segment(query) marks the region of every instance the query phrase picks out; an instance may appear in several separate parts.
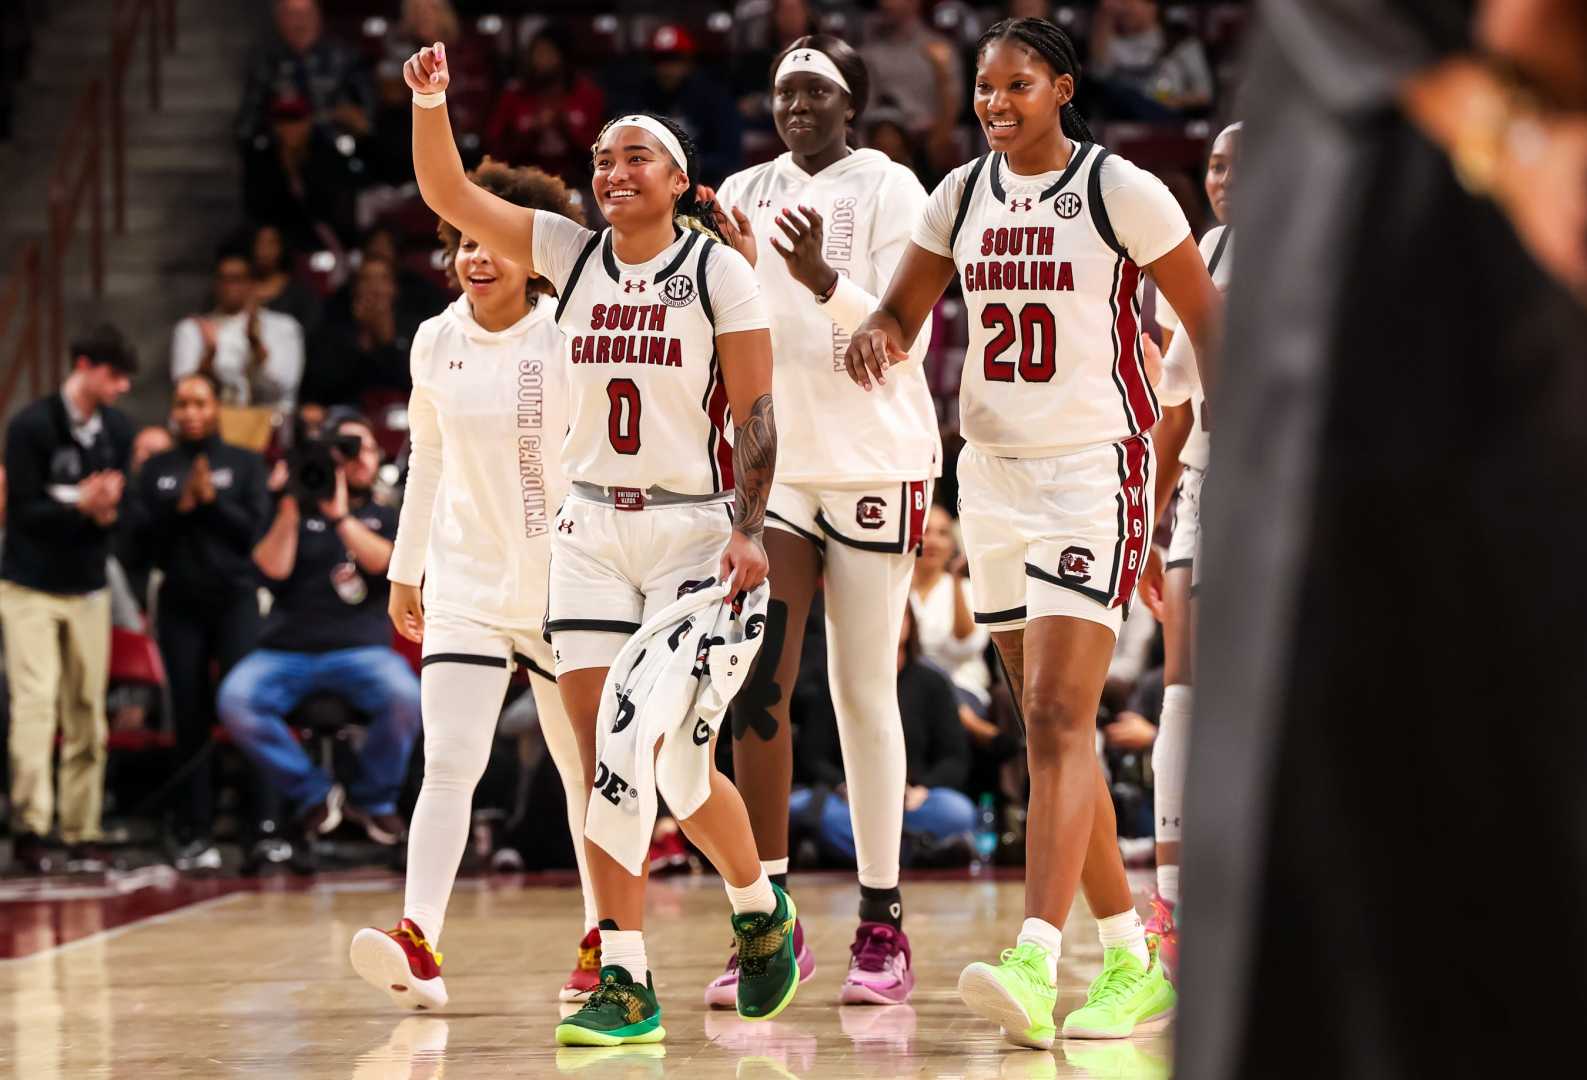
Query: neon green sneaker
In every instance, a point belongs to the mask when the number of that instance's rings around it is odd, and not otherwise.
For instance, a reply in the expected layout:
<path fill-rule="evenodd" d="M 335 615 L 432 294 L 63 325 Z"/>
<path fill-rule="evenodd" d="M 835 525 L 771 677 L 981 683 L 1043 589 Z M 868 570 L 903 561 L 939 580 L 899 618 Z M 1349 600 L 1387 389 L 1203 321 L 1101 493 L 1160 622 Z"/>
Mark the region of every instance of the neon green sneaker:
<path fill-rule="evenodd" d="M 1031 943 L 1022 943 L 1001 953 L 999 964 L 972 963 L 963 970 L 958 982 L 959 994 L 967 1006 L 975 1012 L 999 1024 L 1006 1039 L 1014 1044 L 1043 1050 L 1052 1048 L 1055 1036 L 1053 1014 L 1057 993 L 1048 971 L 1048 950 Z"/>
<path fill-rule="evenodd" d="M 1114 1039 L 1159 1030 L 1170 1022 L 1175 1012 L 1177 997 L 1164 972 L 1160 957 L 1154 958 L 1150 967 L 1145 967 L 1126 947 L 1105 948 L 1103 970 L 1090 986 L 1085 1005 L 1066 1016 L 1063 1027 L 1064 1038 Z"/>
<path fill-rule="evenodd" d="M 601 969 L 601 981 L 578 1011 L 559 1024 L 555 1030 L 556 1041 L 561 1045 L 605 1047 L 639 1043 L 658 1043 L 665 1037 L 665 1030 L 661 1025 L 662 1013 L 649 976 L 645 985 L 636 984 L 626 969 L 612 964 Z"/>
<path fill-rule="evenodd" d="M 739 977 L 736 992 L 736 1004 L 739 1017 L 750 1022 L 774 1019 L 791 1002 L 798 988 L 800 973 L 794 949 L 794 929 L 797 913 L 793 900 L 773 882 L 772 887 L 777 903 L 772 913 L 751 912 L 731 916 L 739 965 Z"/>
<path fill-rule="evenodd" d="M 1079 1071 L 1079 1075 L 1099 1080 L 1169 1080 L 1172 1070 L 1170 1061 L 1165 1056 L 1147 1051 L 1127 1040 L 1097 1042 L 1066 1041 L 1062 1047 L 1066 1063 Z"/>

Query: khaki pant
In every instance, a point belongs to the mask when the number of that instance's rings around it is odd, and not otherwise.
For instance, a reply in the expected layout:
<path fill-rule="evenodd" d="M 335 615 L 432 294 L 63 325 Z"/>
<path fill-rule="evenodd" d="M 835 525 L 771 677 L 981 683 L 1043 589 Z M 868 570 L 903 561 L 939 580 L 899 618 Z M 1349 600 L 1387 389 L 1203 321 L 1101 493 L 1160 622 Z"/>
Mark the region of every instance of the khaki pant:
<path fill-rule="evenodd" d="M 0 615 L 11 704 L 10 755 L 14 827 L 43 836 L 50 832 L 58 787 L 62 839 L 69 844 L 99 840 L 107 750 L 106 699 L 110 645 L 110 605 L 108 589 L 84 595 L 56 595 L 0 581 Z M 51 770 L 58 720 L 62 737 L 58 782 L 52 785 Z"/>

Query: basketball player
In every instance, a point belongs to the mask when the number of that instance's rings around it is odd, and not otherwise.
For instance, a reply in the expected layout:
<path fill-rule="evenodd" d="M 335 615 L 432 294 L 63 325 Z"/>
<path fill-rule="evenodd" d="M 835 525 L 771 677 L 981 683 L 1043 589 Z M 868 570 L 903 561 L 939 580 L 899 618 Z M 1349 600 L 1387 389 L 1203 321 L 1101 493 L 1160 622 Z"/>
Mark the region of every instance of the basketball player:
<path fill-rule="evenodd" d="M 1144 269 L 1173 304 L 1193 342 L 1207 341 L 1219 301 L 1182 211 L 1160 181 L 1094 144 L 1070 101 L 1080 68 L 1070 39 L 1042 18 L 998 22 L 978 42 L 974 104 L 992 153 L 953 171 L 934 192 L 879 310 L 856 333 L 845 360 L 861 386 L 879 386 L 957 270 L 969 310 L 971 337 L 961 388 L 961 424 L 967 443 L 959 462 L 961 513 L 977 621 L 989 626 L 1023 710 L 1031 778 L 1025 924 L 1000 964 L 972 963 L 960 976 L 959 993 L 974 1010 L 1001 1024 L 1010 1042 L 1050 1047 L 1062 927 L 1083 877 L 1090 908 L 1098 915 L 1105 963 L 1084 1004 L 1062 1023 L 1065 1038 L 1118 1038 L 1165 1024 L 1174 1010 L 1174 992 L 1147 946 L 1119 857 L 1113 809 L 1094 749 L 1094 719 L 1123 610 L 1132 597 L 1151 534 L 1152 426 L 1159 416 L 1138 343 L 1138 288 Z"/>
<path fill-rule="evenodd" d="M 351 944 L 352 963 L 363 977 L 403 1007 L 439 1008 L 447 1000 L 436 947 L 469 829 L 473 792 L 485 769 L 512 666 L 527 668 L 546 744 L 562 778 L 583 888 L 586 935 L 580 954 L 599 949 L 593 894 L 584 869 L 582 831 L 587 797 L 576 739 L 553 683 L 550 649 L 541 636 L 552 517 L 566 490 L 555 446 L 566 424 L 562 344 L 548 282 L 443 220 L 437 229 L 463 294 L 444 313 L 421 324 L 413 346 L 409 475 L 391 568 L 391 616 L 400 634 L 423 645 L 421 684 L 425 730 L 425 774 L 409 835 L 405 915 L 394 930 L 361 929 Z M 469 179 L 480 188 L 518 205 L 574 217 L 579 211 L 563 182 L 533 168 L 512 169 L 487 159 Z M 563 1000 L 578 1000 L 594 989 L 596 972 L 580 966 L 563 990 Z"/>
<path fill-rule="evenodd" d="M 789 710 L 809 608 L 824 570 L 827 661 L 844 759 L 859 874 L 859 921 L 840 1001 L 891 1005 L 907 1000 L 914 984 L 910 945 L 902 927 L 899 863 L 906 783 L 894 657 L 933 478 L 941 469 L 935 410 L 921 361 L 931 334 L 919 334 L 907 364 L 876 394 L 867 395 L 846 378 L 841 360 L 851 332 L 876 307 L 878 295 L 899 261 L 927 195 L 912 172 L 875 150 L 849 148 L 849 130 L 866 105 L 869 72 L 850 45 L 820 33 L 793 41 L 773 62 L 772 114 L 788 152 L 731 177 L 713 194 L 722 233 L 755 267 L 768 300 L 783 428 L 777 483 L 769 499 L 766 544 L 773 582 L 766 644 L 753 681 L 736 702 L 733 728 L 735 776 L 749 809 L 762 861 L 776 882 L 786 881 L 792 754 Z M 708 1005 L 731 1007 L 737 978 L 737 955 L 705 991 Z M 795 927 L 801 977 L 808 979 L 816 965 Z"/>
<path fill-rule="evenodd" d="M 1181 464 L 1184 472 L 1176 481 L 1179 497 L 1166 565 L 1160 581 L 1150 574 L 1141 583 L 1142 598 L 1154 603 L 1151 593 L 1160 593 L 1165 652 L 1163 703 L 1152 756 L 1156 826 L 1156 889 L 1146 930 L 1157 938 L 1170 975 L 1177 964 L 1178 942 L 1174 913 L 1178 904 L 1181 824 L 1191 709 L 1196 587 L 1200 580 L 1195 570 L 1200 538 L 1200 497 L 1210 446 L 1205 398 L 1187 336 L 1172 333 L 1179 321 L 1171 306 L 1163 303 L 1158 316 L 1165 338 L 1164 378 L 1157 388 L 1160 403 L 1167 408 L 1188 408 L 1188 424 L 1160 440 L 1161 454 L 1154 507 L 1159 514 L 1166 506 Z M 1240 124 L 1223 129 L 1212 145 L 1205 181 L 1206 195 L 1220 224 L 1207 232 L 1198 246 L 1218 289 L 1226 290 L 1232 266 L 1233 232 L 1227 225 L 1238 155 Z M 1175 459 L 1175 436 L 1183 437 Z M 1153 347 L 1147 338 L 1142 345 L 1149 353 Z"/>
<path fill-rule="evenodd" d="M 607 670 L 631 634 L 690 587 L 715 578 L 752 590 L 767 577 L 761 533 L 777 455 L 771 391 L 771 340 L 754 272 L 737 252 L 690 226 L 709 227 L 689 173 L 697 167 L 691 139 L 674 123 L 651 115 L 622 116 L 605 126 L 594 149 L 594 193 L 611 228 L 595 234 L 562 215 L 518 207 L 466 182 L 443 104 L 448 77 L 443 45 L 436 44 L 410 57 L 404 72 L 414 95 L 414 159 L 421 193 L 430 207 L 470 235 L 550 280 L 559 293 L 557 320 L 567 336 L 569 424 L 561 454 L 571 489 L 553 532 L 548 622 L 559 689 L 578 736 L 586 783 L 594 787 L 596 724 Z M 722 874 L 734 911 L 732 923 L 741 963 L 736 1006 L 747 1019 L 769 1020 L 790 1003 L 799 983 L 792 941 L 796 909 L 761 867 L 743 802 L 729 781 L 713 769 L 710 796 L 681 826 Z M 601 920 L 602 984 L 555 1033 L 562 1044 L 607 1046 L 665 1038 L 642 937 L 645 877 L 631 875 L 601 847 L 585 844 Z M 600 793 L 621 791 L 622 778 L 606 776 Z M 729 410 L 738 420 L 731 445 L 726 432 Z"/>

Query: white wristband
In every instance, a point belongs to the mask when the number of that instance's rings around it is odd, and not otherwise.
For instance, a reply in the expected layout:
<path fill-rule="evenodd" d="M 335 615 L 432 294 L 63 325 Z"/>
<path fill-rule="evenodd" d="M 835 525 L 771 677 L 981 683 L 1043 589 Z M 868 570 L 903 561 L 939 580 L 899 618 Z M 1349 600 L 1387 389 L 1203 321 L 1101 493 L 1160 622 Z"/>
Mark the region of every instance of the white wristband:
<path fill-rule="evenodd" d="M 412 98 L 413 104 L 418 107 L 426 109 L 437 108 L 445 102 L 445 90 L 432 93 L 424 93 L 414 92 Z"/>

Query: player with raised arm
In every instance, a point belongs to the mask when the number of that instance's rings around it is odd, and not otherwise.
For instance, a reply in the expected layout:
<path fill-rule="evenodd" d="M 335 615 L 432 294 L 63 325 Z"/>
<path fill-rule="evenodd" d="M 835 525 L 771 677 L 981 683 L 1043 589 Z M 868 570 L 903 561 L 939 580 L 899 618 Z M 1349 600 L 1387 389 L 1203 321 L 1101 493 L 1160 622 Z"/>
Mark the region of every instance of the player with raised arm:
<path fill-rule="evenodd" d="M 809 609 L 823 573 L 828 672 L 842 750 L 858 865 L 860 918 L 840 999 L 844 1003 L 892 1004 L 907 1000 L 915 983 L 899 885 L 900 844 L 908 790 L 894 658 L 940 450 L 935 411 L 921 361 L 931 334 L 919 333 L 907 363 L 871 395 L 849 381 L 841 361 L 851 333 L 871 310 L 908 244 L 910 228 L 927 197 L 914 173 L 875 150 L 849 148 L 849 132 L 866 105 L 869 80 L 865 62 L 843 41 L 820 33 L 793 41 L 772 63 L 772 115 L 788 152 L 727 179 L 713 197 L 722 234 L 756 267 L 771 313 L 777 389 L 783 421 L 778 478 L 770 496 L 766 542 L 772 583 L 767 639 L 754 678 L 734 706 L 734 775 L 750 811 L 762 860 L 774 880 L 785 881 L 792 760 L 790 706 Z M 731 1007 L 739 967 L 736 953 L 706 991 L 707 1004 Z M 814 971 L 814 959 L 796 929 L 796 947 L 804 979 Z"/>
<path fill-rule="evenodd" d="M 561 454 L 571 491 L 553 526 L 548 622 L 559 689 L 578 736 L 586 784 L 594 787 L 597 719 L 608 669 L 636 629 L 687 591 L 715 578 L 749 591 L 764 582 L 768 568 L 761 535 L 778 449 L 771 396 L 771 340 L 755 274 L 740 255 L 714 238 L 689 173 L 697 166 L 689 138 L 674 122 L 645 113 L 619 117 L 604 128 L 594 149 L 594 193 L 610 226 L 598 234 L 563 216 L 513 205 L 466 181 L 443 103 L 448 77 L 444 47 L 437 44 L 410 57 L 404 74 L 414 93 L 414 162 L 421 193 L 429 207 L 472 237 L 551 281 L 559 295 L 555 319 L 565 332 L 570 421 Z M 732 928 L 743 962 L 736 1000 L 741 1017 L 769 1020 L 790 1003 L 799 983 L 793 948 L 794 905 L 761 868 L 743 801 L 731 783 L 712 768 L 705 803 L 679 824 L 722 875 L 733 909 Z M 605 1046 L 659 1041 L 665 1036 L 642 936 L 645 884 L 598 844 L 585 844 L 601 920 L 602 984 L 555 1032 L 563 1044 Z"/>
<path fill-rule="evenodd" d="M 1055 23 L 1030 18 L 998 22 L 978 42 L 974 105 L 992 152 L 951 172 L 934 192 L 879 308 L 854 335 L 845 362 L 861 386 L 874 387 L 905 352 L 948 282 L 958 274 L 968 308 L 971 334 L 961 386 L 961 427 L 968 444 L 958 461 L 961 513 L 977 621 L 989 626 L 1023 710 L 1031 780 L 1024 925 L 999 964 L 971 963 L 958 981 L 961 997 L 1019 1045 L 1051 1047 L 1061 929 L 1081 885 L 1098 920 L 1105 961 L 1084 1005 L 1062 1022 L 1065 1038 L 1117 1038 L 1164 1025 L 1173 1014 L 1175 993 L 1151 953 L 1122 867 L 1111 800 L 1094 751 L 1095 716 L 1123 610 L 1133 597 L 1151 535 L 1153 451 L 1150 430 L 1159 414 L 1139 344 L 1139 285 L 1147 273 L 1173 304 L 1194 344 L 1208 344 L 1220 302 L 1181 210 L 1162 182 L 1094 143 L 1071 102 L 1080 68 L 1072 42 Z"/>

